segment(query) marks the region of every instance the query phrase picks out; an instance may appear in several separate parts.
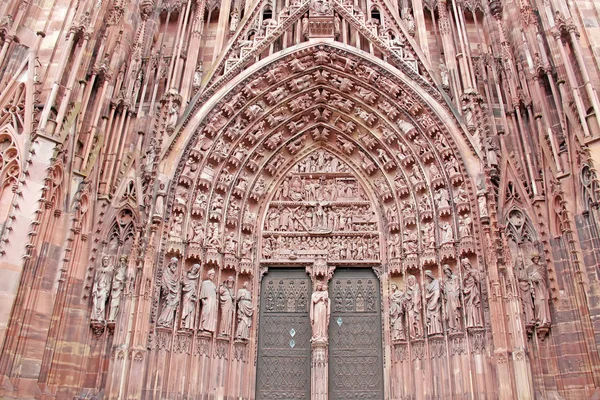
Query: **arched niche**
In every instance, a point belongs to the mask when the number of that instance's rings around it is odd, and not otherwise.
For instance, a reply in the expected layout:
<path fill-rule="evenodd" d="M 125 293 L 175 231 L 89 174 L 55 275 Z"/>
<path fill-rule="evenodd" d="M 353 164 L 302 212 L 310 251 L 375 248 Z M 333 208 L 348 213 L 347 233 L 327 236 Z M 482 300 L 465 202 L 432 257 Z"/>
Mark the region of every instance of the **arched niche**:
<path fill-rule="evenodd" d="M 354 179 L 364 193 L 365 200 L 350 197 L 343 199 L 352 207 L 364 206 L 375 214 L 371 234 L 378 242 L 377 256 L 364 256 L 359 262 L 375 267 L 381 282 L 382 298 L 387 298 L 390 284 L 406 288 L 405 275 L 425 290 L 429 272 L 438 279 L 443 279 L 442 267 L 447 265 L 457 277 L 465 274 L 480 287 L 484 269 L 480 239 L 480 218 L 488 215 L 481 193 L 475 193 L 474 183 L 481 166 L 477 147 L 446 104 L 440 103 L 429 87 L 356 50 L 337 44 L 309 44 L 296 46 L 254 65 L 234 80 L 229 87 L 216 93 L 195 112 L 186 114 L 184 122 L 170 139 L 165 139 L 160 169 L 170 182 L 159 240 L 150 339 L 151 343 L 175 343 L 186 335 L 199 338 L 200 352 L 219 355 L 229 351 L 256 354 L 256 315 L 250 337 L 237 340 L 234 329 L 223 333 L 218 322 L 214 332 L 204 332 L 197 328 L 183 327 L 177 310 L 169 326 L 156 326 L 157 311 L 161 309 L 161 279 L 163 268 L 176 256 L 178 264 L 173 264 L 170 274 L 183 280 L 196 263 L 202 264 L 198 280 L 206 279 L 212 269 L 216 272 L 212 279 L 218 288 L 232 276 L 234 292 L 245 285 L 251 288 L 253 300 L 257 302 L 261 277 L 270 264 L 302 266 L 319 256 L 327 255 L 328 263 L 344 265 L 343 257 L 332 257 L 329 251 L 305 256 L 286 248 L 278 258 L 265 257 L 265 243 L 275 236 L 283 237 L 281 226 L 269 231 L 269 213 L 272 206 L 289 206 L 295 199 L 277 200 L 283 184 L 295 174 L 312 183 L 311 172 L 292 172 L 304 161 L 325 150 L 348 169 L 338 177 Z M 394 341 L 386 327 L 384 347 L 400 354 L 413 347 L 423 350 L 429 337 L 425 329 L 418 330 L 415 337 L 407 333 L 405 340 Z M 464 338 L 469 332 L 478 343 L 485 339 L 483 309 L 480 302 L 476 318 L 464 321 L 452 334 Z M 295 229 L 286 236 L 326 238 L 347 235 L 328 226 L 317 233 L 313 225 L 302 230 Z M 450 352 L 442 344 L 443 331 L 431 334 L 440 353 Z M 297 208 L 312 202 L 315 210 L 327 199 L 298 199 Z M 235 396 L 249 396 L 252 386 L 241 385 Z M 337 173 L 314 170 L 327 181 Z M 384 303 L 384 326 L 389 326 L 388 305 Z M 250 364 L 245 367 L 250 378 L 256 372 Z M 334 203 L 326 206 L 348 207 Z"/>

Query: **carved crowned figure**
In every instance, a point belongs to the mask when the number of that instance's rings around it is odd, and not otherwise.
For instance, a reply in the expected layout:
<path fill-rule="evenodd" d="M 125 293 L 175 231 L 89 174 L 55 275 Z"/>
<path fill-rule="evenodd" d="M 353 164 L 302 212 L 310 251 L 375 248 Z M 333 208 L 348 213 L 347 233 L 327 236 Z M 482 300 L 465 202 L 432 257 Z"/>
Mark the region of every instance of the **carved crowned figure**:
<path fill-rule="evenodd" d="M 330 303 L 327 289 L 325 283 L 321 281 L 319 281 L 316 286 L 316 290 L 312 293 L 311 298 L 310 317 L 312 329 L 312 337 L 311 341 L 315 342 L 318 341 L 326 342 L 328 339 L 328 331 L 330 312 Z"/>

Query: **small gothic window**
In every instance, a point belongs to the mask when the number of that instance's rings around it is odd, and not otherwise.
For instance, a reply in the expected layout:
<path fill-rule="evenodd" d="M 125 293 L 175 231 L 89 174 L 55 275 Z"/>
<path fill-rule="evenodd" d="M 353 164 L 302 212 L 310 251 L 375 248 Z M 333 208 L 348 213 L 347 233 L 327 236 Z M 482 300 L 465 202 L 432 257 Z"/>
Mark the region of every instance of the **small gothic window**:
<path fill-rule="evenodd" d="M 263 21 L 269 19 L 271 19 L 273 17 L 273 13 L 271 9 L 269 8 L 265 8 L 263 11 Z"/>
<path fill-rule="evenodd" d="M 374 7 L 371 11 L 371 18 L 374 19 L 379 20 L 377 21 L 381 22 L 381 16 L 379 10 L 375 8 Z"/>

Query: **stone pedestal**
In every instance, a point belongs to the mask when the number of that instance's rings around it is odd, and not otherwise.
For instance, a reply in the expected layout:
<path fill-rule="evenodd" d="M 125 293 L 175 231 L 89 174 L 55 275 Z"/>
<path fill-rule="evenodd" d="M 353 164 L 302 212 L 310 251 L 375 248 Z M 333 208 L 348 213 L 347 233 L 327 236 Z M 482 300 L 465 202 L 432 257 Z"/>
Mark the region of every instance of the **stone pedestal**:
<path fill-rule="evenodd" d="M 312 353 L 311 385 L 311 400 L 328 400 L 328 345 L 326 340 L 316 340 L 311 343 Z"/>

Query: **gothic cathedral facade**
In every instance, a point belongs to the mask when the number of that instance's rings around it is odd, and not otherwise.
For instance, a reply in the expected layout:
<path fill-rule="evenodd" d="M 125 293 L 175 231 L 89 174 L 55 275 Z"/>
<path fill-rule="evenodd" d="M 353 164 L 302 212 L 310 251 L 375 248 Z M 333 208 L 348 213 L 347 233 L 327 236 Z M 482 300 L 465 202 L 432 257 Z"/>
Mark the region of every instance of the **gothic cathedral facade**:
<path fill-rule="evenodd" d="M 402 400 L 467 399 L 600 399 L 600 152 L 600 1 L 580 0 L 2 0 L 0 8 L 0 399 Z"/>

